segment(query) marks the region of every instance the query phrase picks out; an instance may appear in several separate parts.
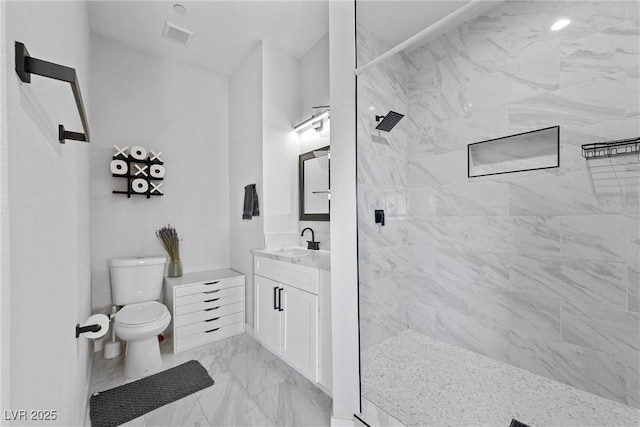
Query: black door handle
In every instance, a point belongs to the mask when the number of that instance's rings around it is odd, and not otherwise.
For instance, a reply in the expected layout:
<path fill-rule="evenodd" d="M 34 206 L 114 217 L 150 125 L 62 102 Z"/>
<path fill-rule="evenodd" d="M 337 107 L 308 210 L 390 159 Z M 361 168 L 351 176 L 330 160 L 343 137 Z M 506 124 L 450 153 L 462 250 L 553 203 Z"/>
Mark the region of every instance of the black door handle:
<path fill-rule="evenodd" d="M 274 287 L 273 289 L 274 291 L 273 300 L 274 306 L 274 310 L 276 310 L 278 309 L 277 298 L 277 293 L 278 287 Z"/>
<path fill-rule="evenodd" d="M 279 302 L 278 307 L 278 311 L 284 311 L 284 309 L 282 307 L 282 294 L 283 288 L 278 288 L 278 298 Z"/>

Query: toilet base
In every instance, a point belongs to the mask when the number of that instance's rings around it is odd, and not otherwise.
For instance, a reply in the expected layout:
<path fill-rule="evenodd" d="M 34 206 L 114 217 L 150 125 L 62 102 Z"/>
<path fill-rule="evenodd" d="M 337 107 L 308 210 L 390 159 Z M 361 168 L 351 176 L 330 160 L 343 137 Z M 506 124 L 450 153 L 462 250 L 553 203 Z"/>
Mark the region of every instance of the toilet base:
<path fill-rule="evenodd" d="M 157 335 L 144 340 L 128 341 L 126 346 L 126 350 L 124 360 L 124 374 L 126 378 L 136 379 L 148 376 L 158 372 L 162 366 L 162 361 Z"/>

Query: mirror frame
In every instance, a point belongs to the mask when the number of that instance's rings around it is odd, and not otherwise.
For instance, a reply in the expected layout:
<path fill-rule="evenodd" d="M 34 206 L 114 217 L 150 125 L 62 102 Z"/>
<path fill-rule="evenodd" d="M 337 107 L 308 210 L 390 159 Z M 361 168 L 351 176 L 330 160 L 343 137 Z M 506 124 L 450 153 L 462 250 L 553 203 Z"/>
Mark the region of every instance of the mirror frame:
<path fill-rule="evenodd" d="M 330 213 L 313 213 L 309 214 L 305 213 L 304 180 L 304 162 L 311 159 L 315 158 L 314 151 L 330 151 L 330 146 L 325 146 L 299 155 L 299 165 L 298 169 L 299 179 L 299 220 L 304 221 L 330 221 Z M 330 191 L 330 161 L 329 159 L 328 178 L 328 188 Z M 330 209 L 330 198 L 329 200 L 329 211 Z"/>

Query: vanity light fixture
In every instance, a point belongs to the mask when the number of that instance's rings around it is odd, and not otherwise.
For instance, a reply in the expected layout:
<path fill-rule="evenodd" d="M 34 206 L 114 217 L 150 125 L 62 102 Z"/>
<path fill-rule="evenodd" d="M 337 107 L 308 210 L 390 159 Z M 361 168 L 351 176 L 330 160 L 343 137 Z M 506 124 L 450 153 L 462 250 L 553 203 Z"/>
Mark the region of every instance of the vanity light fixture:
<path fill-rule="evenodd" d="M 319 113 L 314 115 L 295 126 L 293 131 L 300 132 L 308 128 L 313 127 L 316 131 L 320 131 L 322 129 L 324 120 L 329 118 L 330 111 L 327 105 L 322 107 L 313 107 L 316 108 L 327 108 Z"/>
<path fill-rule="evenodd" d="M 569 25 L 571 23 L 571 19 L 563 18 L 558 20 L 552 25 L 550 29 L 553 31 L 557 31 L 562 29 Z"/>

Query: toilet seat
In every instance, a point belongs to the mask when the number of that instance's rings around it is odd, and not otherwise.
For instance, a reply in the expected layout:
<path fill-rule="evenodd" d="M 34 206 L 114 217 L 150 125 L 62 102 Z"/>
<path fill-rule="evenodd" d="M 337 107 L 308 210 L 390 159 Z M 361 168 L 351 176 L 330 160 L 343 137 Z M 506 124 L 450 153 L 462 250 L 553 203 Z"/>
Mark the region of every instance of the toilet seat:
<path fill-rule="evenodd" d="M 148 301 L 150 302 L 136 303 L 127 305 L 117 312 L 115 316 L 115 321 L 118 325 L 135 327 L 147 325 L 158 321 L 170 314 L 166 306 L 156 301 Z"/>

